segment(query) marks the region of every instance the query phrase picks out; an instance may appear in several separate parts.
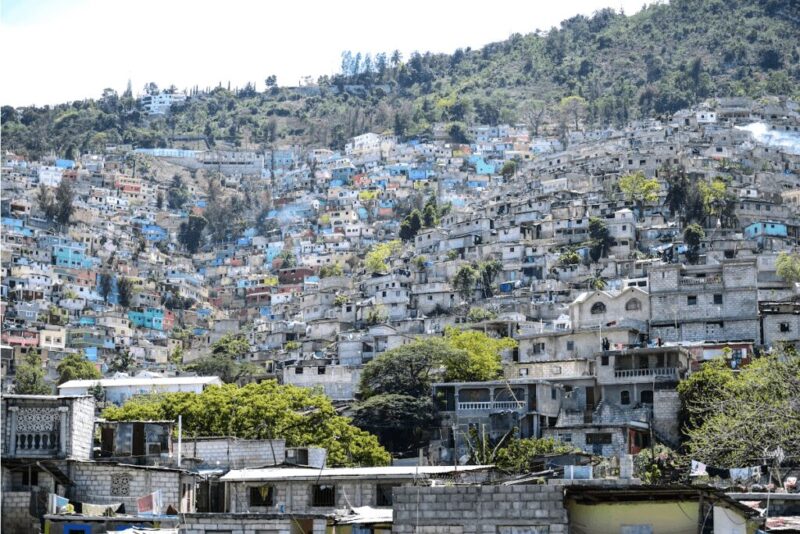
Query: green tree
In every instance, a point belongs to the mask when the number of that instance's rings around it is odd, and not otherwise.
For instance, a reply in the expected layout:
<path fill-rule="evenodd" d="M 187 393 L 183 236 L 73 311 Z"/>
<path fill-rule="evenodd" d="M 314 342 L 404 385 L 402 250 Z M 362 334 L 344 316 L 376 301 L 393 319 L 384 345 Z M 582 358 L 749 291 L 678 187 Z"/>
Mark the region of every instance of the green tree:
<path fill-rule="evenodd" d="M 430 398 L 432 382 L 441 377 L 440 371 L 441 365 L 447 355 L 453 352 L 452 347 L 442 338 L 426 338 L 389 350 L 379 355 L 364 366 L 359 384 L 359 395 L 364 399 L 383 394 L 392 394 L 409 396 L 415 398 Z"/>
<path fill-rule="evenodd" d="M 644 449 L 634 457 L 634 475 L 648 485 L 664 485 L 688 482 L 688 475 L 692 460 L 662 444 L 656 444 L 651 448 Z"/>
<path fill-rule="evenodd" d="M 591 217 L 589 221 L 589 226 L 590 248 L 589 253 L 592 260 L 596 263 L 602 257 L 606 256 L 610 247 L 613 245 L 614 241 L 610 234 L 606 224 L 603 220 L 597 217 Z"/>
<path fill-rule="evenodd" d="M 54 221 L 57 214 L 57 206 L 50 189 L 41 183 L 37 191 L 36 199 L 38 207 L 43 213 L 45 217 L 48 221 Z"/>
<path fill-rule="evenodd" d="M 776 261 L 776 274 L 789 284 L 795 284 L 800 282 L 800 254 L 781 252 Z"/>
<path fill-rule="evenodd" d="M 800 456 L 800 442 L 797 438 L 797 430 L 800 426 L 800 401 L 796 393 L 800 390 L 800 356 L 793 348 L 785 348 L 752 361 L 724 384 L 716 384 L 715 392 L 705 399 L 704 417 L 700 426 L 686 429 L 687 440 L 686 445 L 689 456 L 710 465 L 725 467 L 738 467 L 752 464 L 756 459 L 768 458 L 781 449 L 785 457 L 794 458 Z M 779 481 L 781 476 L 776 471 Z"/>
<path fill-rule="evenodd" d="M 696 264 L 700 256 L 699 252 L 701 243 L 705 237 L 705 233 L 702 227 L 696 223 L 692 223 L 684 228 L 684 240 L 687 246 L 686 255 L 687 261 L 691 264 Z"/>
<path fill-rule="evenodd" d="M 700 428 L 708 417 L 713 413 L 714 407 L 710 400 L 723 398 L 727 389 L 734 379 L 734 372 L 727 364 L 724 357 L 717 358 L 704 362 L 700 370 L 693 373 L 686 379 L 680 382 L 677 387 L 681 403 L 679 417 L 681 428 L 686 432 Z"/>
<path fill-rule="evenodd" d="M 690 183 L 684 169 L 681 167 L 674 171 L 668 167 L 663 170 L 667 175 L 666 179 L 667 185 L 667 193 L 665 202 L 672 216 L 679 214 L 683 215 L 687 205 L 687 199 L 690 193 Z"/>
<path fill-rule="evenodd" d="M 211 345 L 211 350 L 209 355 L 198 359 L 188 366 L 188 369 L 203 376 L 217 376 L 226 383 L 234 383 L 246 376 L 258 375 L 261 369 L 246 360 L 250 352 L 250 345 L 246 338 L 241 335 L 226 334 Z"/>
<path fill-rule="evenodd" d="M 208 388 L 200 394 L 186 393 L 136 396 L 120 407 L 112 407 L 105 409 L 102 416 L 108 420 L 176 420 L 179 414 L 183 419 L 183 430 L 187 436 L 231 436 L 247 439 L 285 439 L 287 447 L 317 446 L 327 448 L 327 463 L 331 466 L 359 466 L 388 465 L 392 459 L 374 436 L 352 425 L 350 419 L 338 415 L 330 400 L 320 391 L 286 385 L 279 385 L 273 379 L 259 383 L 238 387 L 232 384 Z"/>
<path fill-rule="evenodd" d="M 118 302 L 120 306 L 126 307 L 130 306 L 131 300 L 133 296 L 133 282 L 129 278 L 123 277 L 118 277 L 117 282 Z"/>
<path fill-rule="evenodd" d="M 562 98 L 559 104 L 559 111 L 564 117 L 573 122 L 575 131 L 579 130 L 579 122 L 585 118 L 587 110 L 587 103 L 585 99 L 579 96 L 574 95 Z"/>
<path fill-rule="evenodd" d="M 100 379 L 102 376 L 94 364 L 89 361 L 83 354 L 67 354 L 59 363 L 56 369 L 59 375 L 58 384 L 73 380 L 91 380 Z"/>
<path fill-rule="evenodd" d="M 374 245 L 365 258 L 365 266 L 368 272 L 373 273 L 386 273 L 389 269 L 388 261 L 392 255 L 397 253 L 400 248 L 400 241 L 390 241 Z"/>
<path fill-rule="evenodd" d="M 164 203 L 164 196 L 163 191 L 159 189 L 157 193 L 156 202 L 156 206 L 158 210 L 162 210 Z"/>
<path fill-rule="evenodd" d="M 453 287 L 464 300 L 471 300 L 479 275 L 479 272 L 472 265 L 466 264 L 460 267 L 453 279 L 452 284 Z"/>
<path fill-rule="evenodd" d="M 189 192 L 184 184 L 180 175 L 176 174 L 173 177 L 172 183 L 168 189 L 167 194 L 167 206 L 171 209 L 182 209 L 188 200 L 189 198 Z"/>
<path fill-rule="evenodd" d="M 443 358 L 441 362 L 445 369 L 443 381 L 454 382 L 487 381 L 497 379 L 501 374 L 501 351 L 512 349 L 517 346 L 517 342 L 510 338 L 495 339 L 482 332 L 474 330 L 460 330 L 449 326 L 445 332 L 445 343 L 451 350 L 442 353 Z"/>
<path fill-rule="evenodd" d="M 711 182 L 699 181 L 697 185 L 703 204 L 704 210 L 707 215 L 717 218 L 722 216 L 728 197 L 727 184 L 720 178 L 714 178 Z"/>
<path fill-rule="evenodd" d="M 199 248 L 203 231 L 207 224 L 207 220 L 203 216 L 190 215 L 188 221 L 180 223 L 178 238 L 179 242 L 191 253 L 196 253 Z"/>
<path fill-rule="evenodd" d="M 493 288 L 494 281 L 500 272 L 502 272 L 503 266 L 499 260 L 494 259 L 481 262 L 478 267 L 478 271 L 481 283 L 482 294 L 484 298 L 492 297 L 494 293 Z"/>
<path fill-rule="evenodd" d="M 607 286 L 607 282 L 601 273 L 602 271 L 598 269 L 588 280 L 587 285 L 589 289 L 594 290 L 604 290 Z"/>
<path fill-rule="evenodd" d="M 16 394 L 35 395 L 48 395 L 52 393 L 52 387 L 45 380 L 45 373 L 43 367 L 41 358 L 38 351 L 30 350 L 23 358 L 22 363 L 17 367 L 14 379 L 14 391 Z"/>
<path fill-rule="evenodd" d="M 380 442 L 391 451 L 408 451 L 424 444 L 429 429 L 433 426 L 435 421 L 433 405 L 430 397 L 417 398 L 408 395 L 388 394 L 382 394 L 370 397 L 362 402 L 358 402 L 353 408 L 353 424 L 360 428 L 378 436 Z"/>
<path fill-rule="evenodd" d="M 333 263 L 335 264 L 326 265 L 321 268 L 319 274 L 320 278 L 324 278 L 333 277 L 343 276 L 344 273 L 342 265 L 338 263 Z"/>
<path fill-rule="evenodd" d="M 106 303 L 113 290 L 113 281 L 112 276 L 108 273 L 101 273 L 99 276 L 99 292 L 102 297 Z"/>
<path fill-rule="evenodd" d="M 414 239 L 414 238 L 422 227 L 423 219 L 422 214 L 415 208 L 404 220 L 401 225 L 399 236 L 403 241 L 409 241 Z"/>
<path fill-rule="evenodd" d="M 575 448 L 557 441 L 552 438 L 525 438 L 523 439 L 513 439 L 509 441 L 506 447 L 500 449 L 496 455 L 495 465 L 502 471 L 513 474 L 520 474 L 529 473 L 536 469 L 542 462 L 541 457 L 545 455 L 560 454 L 567 454 L 575 451 Z"/>
<path fill-rule="evenodd" d="M 135 360 L 128 350 L 124 350 L 116 355 L 109 365 L 109 371 L 113 373 L 119 372 L 123 373 L 127 373 L 133 369 L 135 365 Z"/>
<path fill-rule="evenodd" d="M 438 222 L 438 213 L 435 204 L 428 203 L 425 207 L 423 213 L 423 223 L 425 228 L 432 228 L 437 226 Z"/>
<path fill-rule="evenodd" d="M 618 184 L 626 199 L 635 203 L 638 217 L 642 217 L 644 204 L 657 201 L 660 190 L 660 186 L 658 180 L 654 178 L 650 179 L 646 178 L 642 172 L 637 172 L 621 177 Z"/>
<path fill-rule="evenodd" d="M 509 179 L 514 176 L 517 170 L 517 163 L 514 161 L 508 161 L 503 164 L 500 173 L 505 179 Z"/>
<path fill-rule="evenodd" d="M 55 216 L 55 220 L 60 224 L 64 225 L 69 224 L 70 219 L 74 211 L 74 191 L 70 182 L 68 179 L 64 178 L 60 182 L 55 191 L 55 203 L 56 207 Z"/>
<path fill-rule="evenodd" d="M 563 266 L 575 265 L 579 264 L 581 260 L 580 256 L 577 252 L 572 250 L 569 250 L 562 253 L 559 257 L 559 264 Z"/>

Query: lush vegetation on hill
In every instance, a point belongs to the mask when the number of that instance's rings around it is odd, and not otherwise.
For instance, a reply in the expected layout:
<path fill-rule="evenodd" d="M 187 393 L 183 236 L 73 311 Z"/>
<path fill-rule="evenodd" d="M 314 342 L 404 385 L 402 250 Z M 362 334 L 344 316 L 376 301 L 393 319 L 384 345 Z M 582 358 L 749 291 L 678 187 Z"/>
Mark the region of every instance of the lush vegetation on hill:
<path fill-rule="evenodd" d="M 221 87 L 200 93 L 166 117 L 151 119 L 139 110 L 130 90 L 121 95 L 107 89 L 99 99 L 38 108 L 2 108 L 2 131 L 5 148 L 37 155 L 51 151 L 70 157 L 81 151 L 101 149 L 106 143 L 131 143 L 141 147 L 181 146 L 185 137 L 199 137 L 224 146 L 268 146 L 275 143 L 306 142 L 340 148 L 348 137 L 368 131 L 392 131 L 401 136 L 429 134 L 433 122 L 468 123 L 528 122 L 534 130 L 563 131 L 584 125 L 621 124 L 633 118 L 671 112 L 711 96 L 782 94 L 797 94 L 800 80 L 800 13 L 794 0 L 674 0 L 668 4 L 653 5 L 630 17 L 606 8 L 590 17 L 577 16 L 563 22 L 559 28 L 511 37 L 478 50 L 460 49 L 451 54 L 416 54 L 403 59 L 398 52 L 371 56 L 345 51 L 340 74 L 319 78 L 319 93 L 277 87 L 273 76 L 266 79 L 267 91 L 259 94 L 253 84 L 232 90 Z M 452 127 L 451 132 L 459 138 L 464 130 Z"/>

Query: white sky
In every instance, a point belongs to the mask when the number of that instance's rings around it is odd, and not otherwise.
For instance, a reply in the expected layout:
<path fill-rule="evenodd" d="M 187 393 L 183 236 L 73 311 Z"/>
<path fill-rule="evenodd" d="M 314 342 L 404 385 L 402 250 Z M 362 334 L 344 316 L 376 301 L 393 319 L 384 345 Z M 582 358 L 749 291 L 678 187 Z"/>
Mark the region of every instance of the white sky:
<path fill-rule="evenodd" d="M 0 103 L 13 106 L 50 104 L 98 96 L 106 86 L 122 92 L 130 78 L 136 94 L 150 80 L 165 88 L 173 83 L 179 88 L 223 85 L 240 86 L 251 80 L 261 90 L 265 76 L 276 74 L 280 85 L 296 85 L 301 76 L 331 74 L 339 70 L 343 49 L 373 53 L 398 49 L 407 57 L 413 51 L 451 52 L 459 47 L 477 47 L 507 38 L 511 33 L 526 33 L 558 25 L 560 21 L 579 13 L 588 15 L 606 6 L 632 14 L 648 2 L 641 0 L 492 0 L 481 2 L 470 0 L 408 0 L 393 3 L 373 0 L 266 1 L 259 0 L 0 0 L 0 48 L 3 52 Z"/>

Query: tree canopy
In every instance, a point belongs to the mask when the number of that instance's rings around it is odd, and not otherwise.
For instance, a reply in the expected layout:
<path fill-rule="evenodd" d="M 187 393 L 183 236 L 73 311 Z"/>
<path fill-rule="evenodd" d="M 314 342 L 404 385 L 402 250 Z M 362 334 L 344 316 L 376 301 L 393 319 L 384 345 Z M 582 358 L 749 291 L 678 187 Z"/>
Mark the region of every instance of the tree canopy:
<path fill-rule="evenodd" d="M 17 367 L 14 382 L 16 394 L 39 395 L 48 395 L 52 393 L 52 386 L 46 382 L 41 358 L 38 352 L 31 350 L 24 356 L 22 364 Z"/>
<path fill-rule="evenodd" d="M 187 436 L 233 436 L 248 439 L 285 439 L 287 447 L 310 446 L 324 447 L 329 452 L 326 459 L 329 466 L 361 466 L 388 465 L 390 456 L 374 436 L 352 425 L 349 419 L 338 415 L 330 400 L 321 392 L 288 385 L 280 385 L 271 380 L 239 387 L 230 385 L 208 388 L 200 394 L 188 393 L 171 393 L 133 397 L 121 407 L 109 407 L 102 414 L 107 420 L 177 420 L 178 415 L 183 416 L 183 429 Z"/>
<path fill-rule="evenodd" d="M 82 354 L 67 354 L 59 363 L 57 367 L 57 371 L 59 375 L 58 385 L 71 380 L 92 379 L 100 379 L 102 376 L 94 364 L 93 364 Z"/>
<path fill-rule="evenodd" d="M 756 359 L 735 373 L 727 368 L 723 360 L 707 362 L 703 369 L 679 384 L 678 389 L 682 402 L 685 423 L 686 447 L 692 458 L 713 465 L 723 467 L 741 467 L 765 461 L 780 448 L 787 457 L 798 457 L 800 453 L 800 442 L 797 438 L 797 430 L 800 426 L 800 397 L 796 394 L 800 389 L 800 356 L 794 349 L 788 348 Z"/>

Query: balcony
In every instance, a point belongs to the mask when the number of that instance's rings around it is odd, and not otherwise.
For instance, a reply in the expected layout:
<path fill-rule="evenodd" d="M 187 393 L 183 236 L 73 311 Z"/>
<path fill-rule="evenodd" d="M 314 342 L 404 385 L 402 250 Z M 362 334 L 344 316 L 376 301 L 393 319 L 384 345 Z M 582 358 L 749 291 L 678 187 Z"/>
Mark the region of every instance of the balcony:
<path fill-rule="evenodd" d="M 39 456 L 52 456 L 59 452 L 59 436 L 58 432 L 22 432 L 16 434 L 16 440 L 15 455 L 20 457 Z"/>
<path fill-rule="evenodd" d="M 625 369 L 616 369 L 614 372 L 614 377 L 618 379 L 641 378 L 649 378 L 661 376 L 677 379 L 678 377 L 678 369 L 674 367 L 666 367 L 664 368 Z"/>
<path fill-rule="evenodd" d="M 524 409 L 526 404 L 525 401 L 485 401 L 483 402 L 461 402 L 457 403 L 457 407 L 458 411 L 481 411 L 504 410 L 515 410 Z"/>

